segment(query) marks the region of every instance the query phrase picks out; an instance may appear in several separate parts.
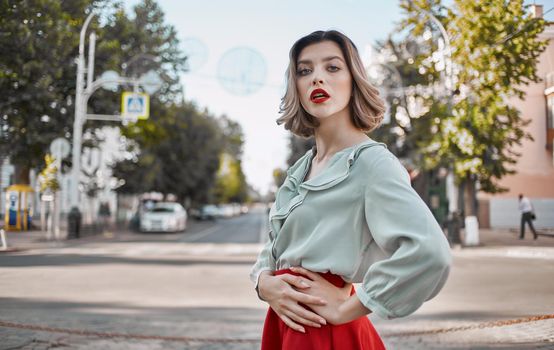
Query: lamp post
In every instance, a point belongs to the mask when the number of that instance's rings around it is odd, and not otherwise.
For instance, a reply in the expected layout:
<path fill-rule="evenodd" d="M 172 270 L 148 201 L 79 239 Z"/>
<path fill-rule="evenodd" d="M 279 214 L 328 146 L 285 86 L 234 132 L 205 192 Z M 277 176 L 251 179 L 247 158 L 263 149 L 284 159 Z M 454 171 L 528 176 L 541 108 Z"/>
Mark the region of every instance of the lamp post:
<path fill-rule="evenodd" d="M 422 9 L 420 9 L 421 12 L 428 16 L 434 24 L 438 27 L 442 37 L 445 43 L 445 47 L 447 54 L 445 57 L 445 69 L 447 77 L 447 82 L 446 87 L 449 91 L 449 100 L 448 98 L 449 108 L 453 107 L 452 106 L 452 95 L 454 84 L 451 55 L 452 52 L 450 42 L 450 38 L 445 28 L 438 18 L 437 18 L 429 11 Z"/>
<path fill-rule="evenodd" d="M 94 14 L 90 13 L 86 19 L 80 32 L 79 51 L 79 55 L 77 63 L 76 91 L 73 133 L 72 158 L 72 163 L 70 199 L 70 208 L 78 211 L 78 195 L 79 175 L 81 171 L 80 166 L 82 127 L 83 122 L 82 117 L 84 105 L 83 104 L 84 76 L 84 68 L 85 64 L 84 51 L 84 43 L 86 30 Z"/>
<path fill-rule="evenodd" d="M 449 214 L 448 227 L 448 234 L 450 242 L 457 244 L 461 243 L 460 232 L 460 219 L 458 203 L 459 201 L 459 189 L 455 184 L 455 176 L 452 164 L 450 164 L 448 174 L 446 179 L 448 203 Z M 444 55 L 445 61 L 445 71 L 447 79 L 445 81 L 445 86 L 447 90 L 447 99 L 448 113 L 451 114 L 453 106 L 454 81 L 453 72 L 453 66 L 451 56 L 452 52 L 450 42 L 450 38 L 445 28 L 438 18 L 434 16 L 431 12 L 424 9 L 418 9 L 424 14 L 438 27 L 445 44 L 446 55 Z"/>
<path fill-rule="evenodd" d="M 69 192 L 70 198 L 69 231 L 78 235 L 80 223 L 79 196 L 79 183 L 81 171 L 81 158 L 82 130 L 84 122 L 88 119 L 111 121 L 125 121 L 125 116 L 117 115 L 106 115 L 86 114 L 88 100 L 93 93 L 101 87 L 110 85 L 116 87 L 121 84 L 133 84 L 136 90 L 140 84 L 147 92 L 151 94 L 158 90 L 161 86 L 162 82 L 160 78 L 155 72 L 151 71 L 139 78 L 132 78 L 120 77 L 116 72 L 110 71 L 105 72 L 98 80 L 94 80 L 94 60 L 96 36 L 93 32 L 90 36 L 89 47 L 89 57 L 86 90 L 84 84 L 85 65 L 84 48 L 84 44 L 86 31 L 94 14 L 90 13 L 86 19 L 80 32 L 79 50 L 79 54 L 77 62 L 77 69 L 75 103 L 75 112 L 73 130 L 72 161 L 72 165 L 71 178 Z M 78 216 L 79 220 L 75 221 Z"/>

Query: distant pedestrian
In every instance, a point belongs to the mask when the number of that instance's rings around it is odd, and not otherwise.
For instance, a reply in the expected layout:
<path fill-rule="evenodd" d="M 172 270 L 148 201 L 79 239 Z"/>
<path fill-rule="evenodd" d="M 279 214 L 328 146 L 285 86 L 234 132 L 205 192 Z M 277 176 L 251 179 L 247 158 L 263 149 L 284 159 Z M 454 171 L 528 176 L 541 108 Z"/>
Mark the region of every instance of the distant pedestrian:
<path fill-rule="evenodd" d="M 519 209 L 521 213 L 521 217 L 520 234 L 519 239 L 524 239 L 525 229 L 525 223 L 527 223 L 534 235 L 535 241 L 538 237 L 537 233 L 533 225 L 532 220 L 536 219 L 536 215 L 535 215 L 533 207 L 530 200 L 522 194 L 519 194 Z"/>

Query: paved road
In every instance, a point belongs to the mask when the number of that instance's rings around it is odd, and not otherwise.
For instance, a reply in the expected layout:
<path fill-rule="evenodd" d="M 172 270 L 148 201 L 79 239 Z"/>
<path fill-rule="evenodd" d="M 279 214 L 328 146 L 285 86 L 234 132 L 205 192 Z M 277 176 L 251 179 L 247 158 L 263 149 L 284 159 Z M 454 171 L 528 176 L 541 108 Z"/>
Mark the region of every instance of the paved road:
<path fill-rule="evenodd" d="M 120 242 L 155 242 L 178 243 L 182 242 L 189 243 L 256 243 L 260 242 L 260 235 L 266 232 L 266 213 L 265 208 L 259 206 L 251 208 L 249 213 L 231 218 L 222 218 L 215 220 L 197 221 L 190 218 L 187 230 L 183 232 L 175 233 L 143 233 L 120 230 L 112 238 L 110 235 L 110 240 Z"/>
<path fill-rule="evenodd" d="M 204 242 L 221 243 L 258 243 L 260 238 L 260 232 L 265 222 L 265 213 L 263 208 L 258 207 L 252 209 L 248 214 L 230 219 L 219 219 L 209 226 L 199 232 L 184 234 L 181 241 L 186 242 L 196 242 L 200 243 Z"/>
<path fill-rule="evenodd" d="M 141 235 L 117 232 L 113 238 L 97 237 L 67 244 L 0 255 L 0 349 L 49 349 L 55 347 L 71 349 L 257 349 L 266 306 L 257 299 L 248 280 L 248 272 L 261 245 L 254 243 L 235 243 L 242 241 L 256 240 L 262 230 L 262 212 L 247 215 L 214 223 L 206 222 L 199 223 L 183 234 L 161 235 Z M 494 246 L 455 250 L 452 273 L 443 291 L 410 317 L 391 321 L 370 317 L 390 349 L 554 349 L 554 318 L 511 324 L 490 324 L 477 328 L 484 323 L 508 320 L 521 320 L 530 316 L 554 313 L 554 248 L 541 246 L 532 241 L 532 246 Z M 420 332 L 467 326 L 476 328 L 425 335 Z M 71 335 L 66 331 L 79 331 L 85 333 Z M 30 329 L 29 325 L 52 328 Z"/>

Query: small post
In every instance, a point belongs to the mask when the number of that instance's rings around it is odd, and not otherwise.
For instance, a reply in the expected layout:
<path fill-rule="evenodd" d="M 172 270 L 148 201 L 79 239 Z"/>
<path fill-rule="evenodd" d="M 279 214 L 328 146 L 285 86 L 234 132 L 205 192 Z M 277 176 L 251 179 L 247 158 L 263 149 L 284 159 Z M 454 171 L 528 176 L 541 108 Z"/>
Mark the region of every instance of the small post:
<path fill-rule="evenodd" d="M 2 244 L 2 248 L 1 246 L 0 250 L 7 250 L 7 243 L 5 237 L 5 233 L 4 229 L 0 229 L 0 237 Z"/>

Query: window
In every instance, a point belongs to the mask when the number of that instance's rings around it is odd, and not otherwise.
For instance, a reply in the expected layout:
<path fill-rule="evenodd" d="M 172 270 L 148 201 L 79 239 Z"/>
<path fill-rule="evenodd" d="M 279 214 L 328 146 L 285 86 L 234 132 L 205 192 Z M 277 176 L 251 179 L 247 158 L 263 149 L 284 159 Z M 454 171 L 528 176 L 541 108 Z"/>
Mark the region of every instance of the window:
<path fill-rule="evenodd" d="M 549 150 L 553 148 L 554 138 L 554 94 L 549 94 L 547 97 L 547 131 L 546 146 Z"/>

